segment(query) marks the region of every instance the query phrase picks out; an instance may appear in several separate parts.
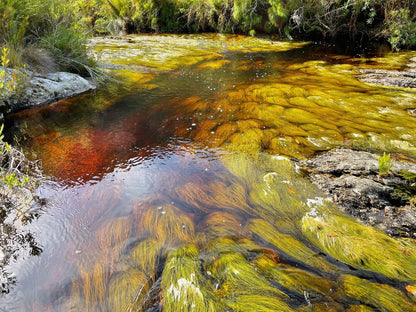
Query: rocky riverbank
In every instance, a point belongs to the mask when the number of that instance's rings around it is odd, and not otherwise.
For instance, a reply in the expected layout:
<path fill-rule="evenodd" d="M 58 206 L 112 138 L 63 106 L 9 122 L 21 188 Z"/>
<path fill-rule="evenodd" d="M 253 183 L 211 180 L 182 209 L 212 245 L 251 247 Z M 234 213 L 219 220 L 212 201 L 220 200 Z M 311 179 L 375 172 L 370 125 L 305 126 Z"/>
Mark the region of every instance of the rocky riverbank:
<path fill-rule="evenodd" d="M 365 223 L 379 228 L 391 236 L 395 236 L 416 238 L 416 209 L 414 200 L 416 193 L 416 164 L 413 160 L 393 159 L 391 169 L 386 175 L 379 175 L 378 155 L 362 151 L 356 151 L 348 149 L 336 149 L 303 162 L 303 166 L 312 181 L 327 194 L 328 198 L 338 203 L 346 213 L 359 218 Z"/>
<path fill-rule="evenodd" d="M 42 180 L 42 174 L 38 162 L 33 162 L 28 160 L 21 151 L 9 145 L 0 138 L 0 243 L 0 293 L 7 293 L 12 285 L 16 282 L 15 277 L 7 269 L 8 265 L 14 262 L 20 257 L 27 255 L 39 255 L 42 251 L 42 247 L 38 245 L 35 239 L 26 226 L 38 217 L 40 208 L 44 205 L 44 199 L 40 199 L 36 194 L 36 190 Z"/>
<path fill-rule="evenodd" d="M 96 87 L 95 83 L 83 78 L 77 74 L 62 72 L 51 73 L 44 75 L 35 74 L 28 71 L 23 72 L 12 69 L 6 69 L 6 76 L 5 81 L 10 81 L 14 77 L 22 77 L 16 87 L 16 92 L 13 92 L 10 96 L 0 97 L 0 117 L 7 114 L 31 107 L 44 105 L 58 100 L 75 96 L 88 91 L 94 90 Z M 4 69 L 0 67 L 0 72 Z"/>

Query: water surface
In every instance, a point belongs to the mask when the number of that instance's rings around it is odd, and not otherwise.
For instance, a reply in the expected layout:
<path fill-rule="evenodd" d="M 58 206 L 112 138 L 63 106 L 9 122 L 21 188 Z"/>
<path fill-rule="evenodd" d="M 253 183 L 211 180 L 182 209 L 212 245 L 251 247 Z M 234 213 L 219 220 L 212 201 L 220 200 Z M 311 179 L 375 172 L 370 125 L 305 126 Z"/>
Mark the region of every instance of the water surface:
<path fill-rule="evenodd" d="M 416 94 L 412 90 L 387 88 L 362 83 L 355 78 L 361 68 L 405 69 L 406 61 L 416 53 L 355 56 L 340 53 L 314 44 L 278 42 L 260 39 L 212 34 L 179 36 L 163 35 L 97 39 L 91 47 L 100 64 L 120 80 L 104 89 L 45 107 L 24 111 L 10 117 L 6 124 L 30 158 L 40 159 L 49 180 L 39 191 L 39 195 L 48 199 L 38 218 L 27 227 L 44 250 L 40 255 L 20 257 L 8 270 L 16 274 L 17 283 L 0 301 L 3 311 L 361 311 L 415 311 L 415 297 L 410 292 L 416 280 L 416 245 L 413 239 L 395 240 L 343 214 L 299 172 L 296 161 L 335 147 L 342 146 L 401 153 L 409 157 L 416 157 L 416 123 L 405 110 L 416 107 Z"/>

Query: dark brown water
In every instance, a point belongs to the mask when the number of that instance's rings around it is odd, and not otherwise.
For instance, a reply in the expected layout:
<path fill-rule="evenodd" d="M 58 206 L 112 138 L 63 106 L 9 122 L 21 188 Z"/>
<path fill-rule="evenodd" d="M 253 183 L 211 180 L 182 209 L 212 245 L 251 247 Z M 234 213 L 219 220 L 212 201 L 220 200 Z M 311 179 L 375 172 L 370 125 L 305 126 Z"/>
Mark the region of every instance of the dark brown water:
<path fill-rule="evenodd" d="M 17 276 L 9 294 L 0 297 L 0 311 L 391 311 L 415 311 L 415 298 L 409 290 L 416 281 L 416 246 L 414 240 L 395 240 L 342 214 L 308 181 L 299 174 L 294 161 L 337 146 L 350 146 L 379 151 L 400 152 L 412 157 L 416 155 L 416 123 L 405 110 L 416 106 L 416 93 L 406 90 L 394 90 L 365 84 L 355 79 L 360 68 L 404 68 L 412 53 L 396 54 L 367 58 L 324 52 L 321 48 L 300 43 L 277 43 L 245 37 L 216 35 L 182 36 L 164 35 L 98 40 L 93 49 L 102 66 L 119 75 L 120 84 L 50 106 L 25 111 L 10 117 L 6 125 L 29 156 L 41 160 L 49 181 L 39 189 L 39 196 L 46 198 L 46 205 L 38 209 L 39 218 L 26 226 L 43 250 L 38 256 L 21 255 L 7 270 Z"/>

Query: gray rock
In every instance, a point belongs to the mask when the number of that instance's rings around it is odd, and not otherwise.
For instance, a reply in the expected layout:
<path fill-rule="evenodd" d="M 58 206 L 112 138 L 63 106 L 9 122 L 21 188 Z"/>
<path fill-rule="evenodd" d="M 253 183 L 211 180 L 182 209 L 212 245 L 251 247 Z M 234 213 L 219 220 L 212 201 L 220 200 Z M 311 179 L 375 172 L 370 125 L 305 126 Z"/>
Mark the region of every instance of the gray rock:
<path fill-rule="evenodd" d="M 49 73 L 45 76 L 35 76 L 25 83 L 24 90 L 23 91 L 2 101 L 7 104 L 3 109 L 2 113 L 9 113 L 31 107 L 48 104 L 54 101 L 75 96 L 88 91 L 92 90 L 96 88 L 95 84 L 75 74 L 63 72 Z M 28 73 L 29 76 L 34 74 Z"/>
<path fill-rule="evenodd" d="M 380 178 L 378 174 L 378 156 L 367 152 L 347 149 L 336 149 L 302 162 L 302 166 L 308 174 L 311 181 L 326 193 L 328 198 L 338 203 L 340 208 L 345 212 L 359 218 L 367 224 L 376 226 L 390 235 L 416 238 L 416 209 L 415 205 L 397 195 L 396 189 L 403 187 L 409 187 L 409 182 L 400 174 L 404 171 L 416 173 L 416 164 L 411 162 L 393 160 L 393 166 L 389 174 Z"/>
<path fill-rule="evenodd" d="M 359 80 L 364 81 L 362 82 L 372 83 L 380 85 L 392 87 L 409 88 L 416 88 L 416 71 L 412 70 L 403 71 L 385 70 L 371 70 L 365 69 L 360 71 L 360 75 L 358 76 Z"/>

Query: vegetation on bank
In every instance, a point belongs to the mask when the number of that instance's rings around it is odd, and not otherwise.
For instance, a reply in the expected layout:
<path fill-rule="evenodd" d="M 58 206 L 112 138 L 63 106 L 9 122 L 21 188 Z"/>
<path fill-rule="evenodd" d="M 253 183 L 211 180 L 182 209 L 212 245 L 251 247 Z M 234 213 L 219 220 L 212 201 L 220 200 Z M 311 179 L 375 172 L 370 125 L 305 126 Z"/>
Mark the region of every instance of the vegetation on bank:
<path fill-rule="evenodd" d="M 250 34 L 261 33 L 274 34 L 284 38 L 333 38 L 339 36 L 347 36 L 352 40 L 366 41 L 377 39 L 383 39 L 388 41 L 394 49 L 416 45 L 416 0 L 257 0 L 170 0 L 166 1 L 156 0 L 95 0 L 88 2 L 90 7 L 83 12 L 88 12 L 90 25 L 98 33 L 119 32 L 146 32 L 150 31 L 171 32 L 196 32 L 207 31 Z"/>
<path fill-rule="evenodd" d="M 75 72 L 87 75 L 91 61 L 88 57 L 85 46 L 88 36 L 95 35 L 146 32 L 218 32 L 251 34 L 264 33 L 275 35 L 280 38 L 304 38 L 325 39 L 343 36 L 361 42 L 372 40 L 387 40 L 394 50 L 416 46 L 416 0 L 242 0 L 74 0 L 1 0 L 0 5 L 0 48 L 7 47 L 11 67 L 21 67 L 25 64 L 38 71 L 47 72 L 61 70 Z"/>

